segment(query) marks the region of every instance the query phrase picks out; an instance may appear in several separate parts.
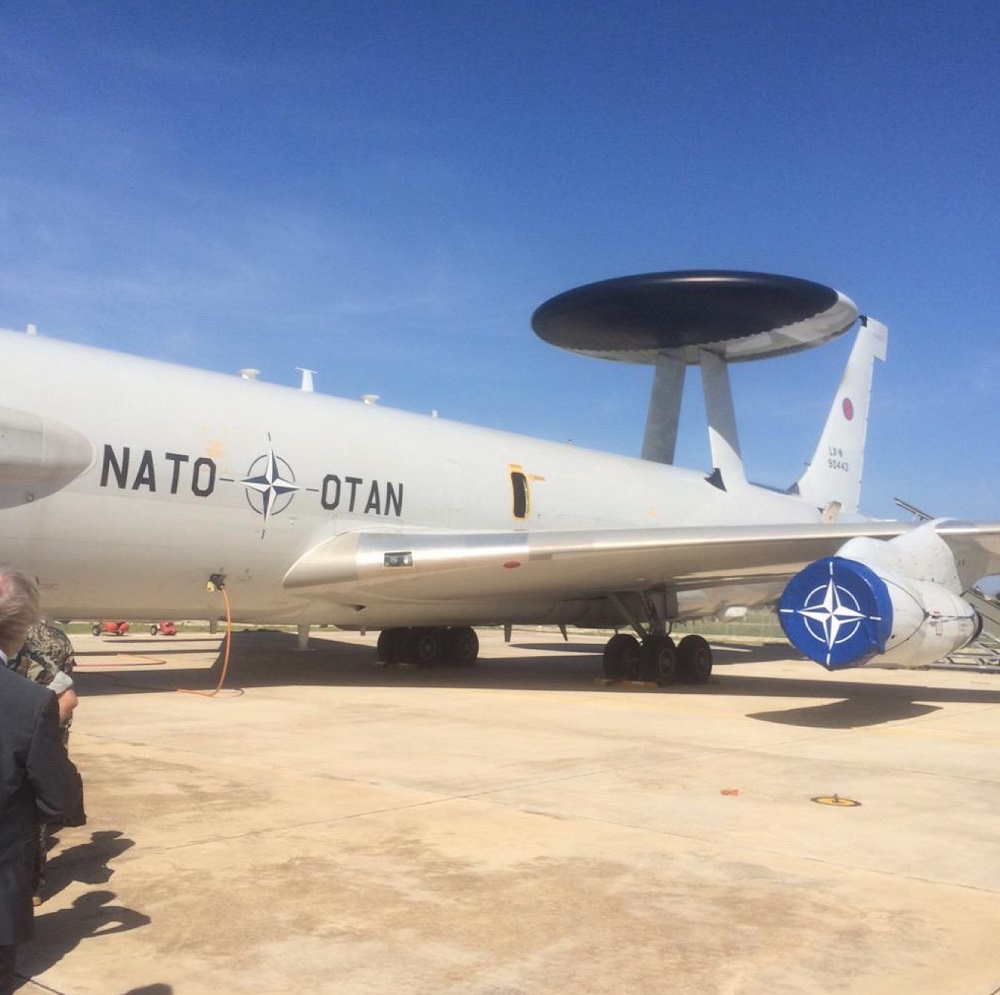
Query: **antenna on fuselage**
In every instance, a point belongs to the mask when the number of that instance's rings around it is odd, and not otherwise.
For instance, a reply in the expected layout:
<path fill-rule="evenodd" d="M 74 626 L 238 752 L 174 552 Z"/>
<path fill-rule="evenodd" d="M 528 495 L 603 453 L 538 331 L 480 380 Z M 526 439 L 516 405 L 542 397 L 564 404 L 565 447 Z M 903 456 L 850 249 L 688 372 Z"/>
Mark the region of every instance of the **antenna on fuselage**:
<path fill-rule="evenodd" d="M 730 363 L 786 354 L 814 347 L 850 329 L 859 314 L 853 302 L 832 288 L 798 278 L 740 271 L 698 270 L 643 274 L 598 282 L 567 291 L 543 303 L 532 316 L 532 328 L 544 340 L 582 355 L 655 366 L 641 458 L 670 465 L 674 459 L 686 368 L 696 364 L 701 370 L 713 469 L 707 480 L 725 491 L 746 482 L 728 369 Z"/>
<path fill-rule="evenodd" d="M 300 390 L 304 392 L 314 392 L 313 376 L 316 371 L 303 368 L 295 368 L 302 374 L 301 381 Z"/>

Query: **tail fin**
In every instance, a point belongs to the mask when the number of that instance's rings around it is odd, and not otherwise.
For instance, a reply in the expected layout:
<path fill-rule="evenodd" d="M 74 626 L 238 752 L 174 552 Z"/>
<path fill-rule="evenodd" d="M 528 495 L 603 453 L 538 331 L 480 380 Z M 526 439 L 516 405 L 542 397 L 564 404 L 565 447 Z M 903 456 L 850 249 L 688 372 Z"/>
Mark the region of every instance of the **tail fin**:
<path fill-rule="evenodd" d="M 885 360 L 888 335 L 887 327 L 876 320 L 862 316 L 860 328 L 816 450 L 807 469 L 792 489 L 833 518 L 841 511 L 851 513 L 858 510 L 872 382 L 874 359 Z"/>

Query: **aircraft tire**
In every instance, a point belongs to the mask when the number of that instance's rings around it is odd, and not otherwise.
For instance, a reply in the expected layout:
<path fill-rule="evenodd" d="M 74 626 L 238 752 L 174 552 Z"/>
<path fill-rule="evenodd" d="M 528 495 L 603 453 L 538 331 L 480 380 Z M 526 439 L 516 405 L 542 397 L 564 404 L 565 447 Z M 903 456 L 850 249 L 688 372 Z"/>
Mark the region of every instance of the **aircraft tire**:
<path fill-rule="evenodd" d="M 616 681 L 631 679 L 638 673 L 640 654 L 640 644 L 636 638 L 628 634 L 619 633 L 611 637 L 606 644 L 603 655 L 603 672 L 606 679 Z"/>
<path fill-rule="evenodd" d="M 478 635 L 472 627 L 465 626 L 450 628 L 447 631 L 445 658 L 446 662 L 458 665 L 471 665 L 477 659 L 479 650 L 479 642 Z"/>
<path fill-rule="evenodd" d="M 91 629 L 92 634 L 95 636 L 100 636 L 102 629 L 99 624 L 94 624 Z"/>
<path fill-rule="evenodd" d="M 643 680 L 656 682 L 660 687 L 675 683 L 678 675 L 678 654 L 676 645 L 669 635 L 653 635 L 643 640 L 641 651 L 641 670 Z"/>
<path fill-rule="evenodd" d="M 398 627 L 381 630 L 376 647 L 376 654 L 379 661 L 388 664 L 394 664 L 402 661 L 405 638 L 407 630 Z"/>
<path fill-rule="evenodd" d="M 679 674 L 682 681 L 691 684 L 704 684 L 708 682 L 711 676 L 713 665 L 713 655 L 709 643 L 702 637 L 692 633 L 682 639 L 677 649 Z"/>
<path fill-rule="evenodd" d="M 158 634 L 158 626 L 154 624 L 150 626 L 150 633 L 153 637 Z"/>
<path fill-rule="evenodd" d="M 405 642 L 406 647 L 405 661 L 421 667 L 428 667 L 433 666 L 441 660 L 446 630 L 434 627 L 416 627 L 408 630 L 408 635 Z"/>

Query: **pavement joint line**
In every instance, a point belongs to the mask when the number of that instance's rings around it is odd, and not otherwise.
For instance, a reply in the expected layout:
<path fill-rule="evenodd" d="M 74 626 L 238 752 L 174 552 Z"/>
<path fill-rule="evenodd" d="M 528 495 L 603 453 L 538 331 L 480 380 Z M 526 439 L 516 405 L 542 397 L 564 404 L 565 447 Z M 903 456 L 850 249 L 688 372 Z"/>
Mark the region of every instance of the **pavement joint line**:
<path fill-rule="evenodd" d="M 696 752 L 688 753 L 681 757 L 668 757 L 569 773 L 547 778 L 526 780 L 467 793 L 445 796 L 415 804 L 422 805 L 446 801 L 484 797 L 499 792 L 531 788 L 578 779 L 665 766 L 669 767 L 681 762 L 688 764 L 701 759 L 720 759 L 728 755 L 740 755 L 748 752 L 746 747 L 704 747 Z M 783 748 L 792 745 L 800 745 L 822 737 L 817 733 L 766 744 L 748 751 L 772 757 L 789 756 L 793 759 L 803 759 L 783 752 Z M 364 784 L 377 788 L 386 787 L 383 783 L 358 780 L 327 772 L 310 772 L 295 768 L 297 773 L 325 780 Z M 103 742 L 121 744 L 150 749 L 161 749 L 156 744 L 99 736 L 92 733 L 83 733 Z M 996 783 L 989 778 L 960 774 L 950 774 L 949 779 L 961 782 L 992 786 Z M 901 767 L 893 765 L 894 770 L 922 776 L 934 776 L 934 772 L 918 767 Z M 870 769 L 872 763 L 844 759 L 841 763 L 844 767 L 866 770 Z M 215 760 L 241 761 L 244 755 L 237 753 L 215 753 Z M 190 748 L 178 747 L 171 750 L 173 755 L 188 753 L 200 759 L 202 754 Z M 395 784 L 396 789 L 418 790 L 407 785 Z M 864 728 L 861 732 L 873 731 L 883 735 L 884 730 Z M 952 741 L 964 742 L 961 737 L 944 737 Z M 405 804 L 401 809 L 413 807 Z"/>
<path fill-rule="evenodd" d="M 534 778 L 460 794 L 440 796 L 443 801 L 484 796 L 497 792 L 536 787 L 583 778 L 594 777 L 621 772 L 676 765 L 704 759 L 724 759 L 726 755 L 740 755 L 747 752 L 747 748 L 733 747 L 702 747 L 698 750 L 680 755 L 614 765 L 540 778 Z M 396 782 L 387 783 L 347 777 L 335 772 L 303 770 L 293 763 L 286 767 L 272 765 L 272 771 L 290 770 L 301 776 L 345 783 L 363 784 L 375 788 L 389 787 L 398 790 L 427 790 Z M 134 746 L 157 750 L 163 748 L 151 743 L 100 737 L 85 733 L 103 742 Z M 222 760 L 241 765 L 245 762 L 245 754 L 215 752 L 212 760 Z M 205 754 L 188 747 L 171 748 L 171 754 L 190 754 L 197 758 L 203 758 Z M 780 750 L 772 754 L 770 747 L 762 747 L 757 751 L 766 755 L 785 756 Z M 803 738 L 796 738 L 773 745 L 780 746 L 803 743 Z M 843 761 L 854 766 L 867 766 L 856 762 Z M 814 737 L 804 737 L 806 743 Z M 481 754 L 468 754 L 477 757 Z"/>
<path fill-rule="evenodd" d="M 298 823 L 292 826 L 252 831 L 235 836 L 207 838 L 170 847 L 158 848 L 158 852 L 168 852 L 225 840 L 229 841 L 289 830 L 444 804 L 456 801 L 485 799 L 505 792 L 535 788 L 557 783 L 673 764 L 683 760 L 688 763 L 699 756 L 717 758 L 726 754 L 739 754 L 746 750 L 733 748 L 705 749 L 696 754 L 683 757 L 646 761 L 575 772 L 553 777 L 527 780 L 469 792 L 445 795 L 410 803 L 366 810 L 337 817 Z M 674 832 L 665 832 L 648 827 L 584 817 L 586 821 L 616 825 L 620 827 L 705 842 L 700 838 Z M 344 783 L 358 783 L 378 788 L 386 785 L 316 772 L 306 776 L 340 781 Z M 552 814 L 530 808 L 519 808 L 518 810 L 551 818 Z M 788 739 L 784 743 L 800 743 L 817 737 L 810 735 Z M 131 745 L 155 748 L 152 744 L 134 741 Z M 758 852 L 774 853 L 766 848 L 751 848 Z M 124 741 L 108 737 L 107 742 L 120 743 Z M 180 748 L 180 752 L 192 752 L 200 758 L 202 754 Z M 240 755 L 234 754 L 231 759 L 239 759 Z M 499 802 L 505 808 L 513 807 Z"/>
<path fill-rule="evenodd" d="M 666 757 L 579 771 L 543 778 L 524 780 L 460 794 L 449 795 L 413 804 L 422 805 L 453 800 L 472 799 L 506 791 L 529 789 L 562 782 L 623 772 L 687 764 L 705 759 L 724 759 L 726 755 L 760 754 L 770 757 L 784 757 L 794 760 L 808 759 L 784 752 L 785 747 L 807 743 L 818 736 L 807 735 L 760 746 L 749 750 L 745 747 L 705 747 L 680 756 Z M 395 782 L 390 784 L 346 777 L 335 772 L 319 771 L 305 771 L 293 765 L 287 768 L 275 766 L 274 771 L 294 770 L 298 775 L 328 781 L 362 784 L 375 788 L 387 788 L 401 790 L 427 790 Z M 83 733 L 101 742 L 158 750 L 163 748 L 151 743 L 99 736 L 92 733 Z M 948 774 L 949 780 L 992 786 L 996 783 L 989 778 L 960 774 Z M 239 765 L 245 756 L 236 752 L 228 753 L 213 753 L 213 759 Z M 845 759 L 839 762 L 843 767 L 869 771 L 873 765 L 869 759 L 864 761 Z M 893 770 L 923 776 L 935 776 L 933 771 L 917 767 L 902 767 L 892 764 Z M 189 747 L 177 747 L 170 750 L 172 756 L 187 754 L 200 759 L 205 755 Z M 398 807 L 404 809 L 412 806 L 404 805 Z"/>
<path fill-rule="evenodd" d="M 784 851 L 744 843 L 736 844 L 681 832 L 658 830 L 654 828 L 604 818 L 600 819 L 584 815 L 575 815 L 577 820 L 681 839 L 720 850 L 729 850 L 789 858 Z M 795 859 L 829 868 L 844 869 L 859 873 L 875 875 L 892 879 L 899 879 L 939 887 L 955 888 L 980 894 L 991 895 L 1000 894 L 996 889 L 954 882 L 944 882 L 916 875 L 912 875 L 840 861 L 836 862 L 812 855 L 799 855 Z M 554 818 L 551 813 L 529 808 L 519 808 L 518 811 Z M 1000 995 L 1000 989 L 996 990 L 989 995 Z"/>
<path fill-rule="evenodd" d="M 495 789 L 489 792 L 447 796 L 395 806 L 372 809 L 340 816 L 254 830 L 243 833 L 195 840 L 171 846 L 164 846 L 146 851 L 145 856 L 175 852 L 216 843 L 228 843 L 244 839 L 280 835 L 302 829 L 340 823 L 369 817 L 469 800 L 476 800 L 482 794 L 490 794 L 507 789 Z M 680 839 L 717 850 L 761 854 L 773 857 L 788 857 L 784 851 L 747 843 L 732 843 L 701 836 L 610 819 L 577 814 L 573 818 L 577 821 L 629 830 L 661 837 Z M 1000 893 L 996 889 L 961 883 L 940 881 L 930 878 L 841 861 L 835 861 L 812 855 L 799 855 L 796 859 L 823 867 L 850 871 L 934 886 L 954 888 L 979 894 L 992 895 Z M 556 820 L 562 817 L 538 808 L 506 804 L 496 801 L 500 807 L 526 814 Z M 134 854 L 132 860 L 141 860 L 145 854 Z M 1000 995 L 999 988 L 989 995 Z"/>
<path fill-rule="evenodd" d="M 954 742 L 970 742 L 969 737 L 958 735 L 953 732 L 896 726 L 880 728 L 872 727 L 864 727 L 861 731 L 869 731 L 875 735 L 898 738 L 903 737 Z M 992 742 L 1000 741 L 995 737 L 989 740 L 978 736 L 974 744 L 979 748 Z"/>
<path fill-rule="evenodd" d="M 40 981 L 36 977 L 21 974 L 15 970 L 15 976 L 23 981 L 27 982 L 38 988 L 55 995 L 68 995 L 70 994 L 62 990 L 53 988 Z"/>
<path fill-rule="evenodd" d="M 224 841 L 231 841 L 315 826 L 338 823 L 355 819 L 467 800 L 478 800 L 507 791 L 538 787 L 560 782 L 652 766 L 657 766 L 653 761 L 641 764 L 626 765 L 550 778 L 531 780 L 465 793 L 444 795 L 413 802 L 381 808 L 375 808 L 339 816 L 301 822 L 290 825 L 253 830 L 235 835 L 216 836 L 169 846 L 157 847 L 156 852 L 167 852 Z M 338 780 L 346 784 L 361 784 L 376 788 L 386 788 L 384 784 L 369 781 L 317 774 L 307 776 Z M 608 824 L 617 825 L 642 831 L 656 831 L 640 826 L 610 822 Z M 522 808 L 517 810 L 552 818 L 551 814 L 528 808 Z M 402 785 L 394 785 L 396 790 L 421 790 Z M 508 809 L 517 806 L 501 805 Z M 597 822 L 608 820 L 586 820 Z M 136 859 L 142 855 L 135 854 Z"/>

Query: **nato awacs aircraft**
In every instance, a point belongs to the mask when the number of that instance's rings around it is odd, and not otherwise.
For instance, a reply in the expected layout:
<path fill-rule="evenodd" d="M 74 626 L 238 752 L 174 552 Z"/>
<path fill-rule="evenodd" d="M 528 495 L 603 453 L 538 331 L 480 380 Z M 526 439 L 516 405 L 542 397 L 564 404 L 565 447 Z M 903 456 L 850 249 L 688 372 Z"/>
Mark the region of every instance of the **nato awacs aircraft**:
<path fill-rule="evenodd" d="M 980 619 L 961 593 L 983 576 L 1000 570 L 1000 523 L 872 521 L 858 511 L 873 362 L 885 356 L 887 329 L 829 287 L 790 277 L 726 271 L 686 271 L 623 277 L 581 287 L 548 300 L 533 314 L 533 328 L 546 341 L 590 356 L 651 364 L 655 371 L 641 458 L 627 458 L 320 395 L 305 378 L 300 389 L 176 366 L 17 332 L 0 331 L 0 556 L 38 577 L 47 613 L 52 617 L 217 618 L 223 584 L 236 621 L 296 624 L 303 641 L 313 624 L 380 632 L 377 652 L 385 661 L 473 661 L 478 651 L 475 625 L 531 623 L 615 628 L 603 653 L 607 676 L 706 682 L 712 669 L 712 652 L 702 637 L 670 638 L 673 621 L 707 616 L 738 617 L 752 606 L 774 604 L 787 636 L 799 650 L 830 669 L 880 662 L 916 667 L 940 659 L 977 636 Z M 813 458 L 799 480 L 782 490 L 751 484 L 744 472 L 729 381 L 728 364 L 803 350 L 858 325 L 856 340 Z M 683 383 L 688 366 L 701 367 L 713 466 L 705 473 L 672 465 Z"/>

